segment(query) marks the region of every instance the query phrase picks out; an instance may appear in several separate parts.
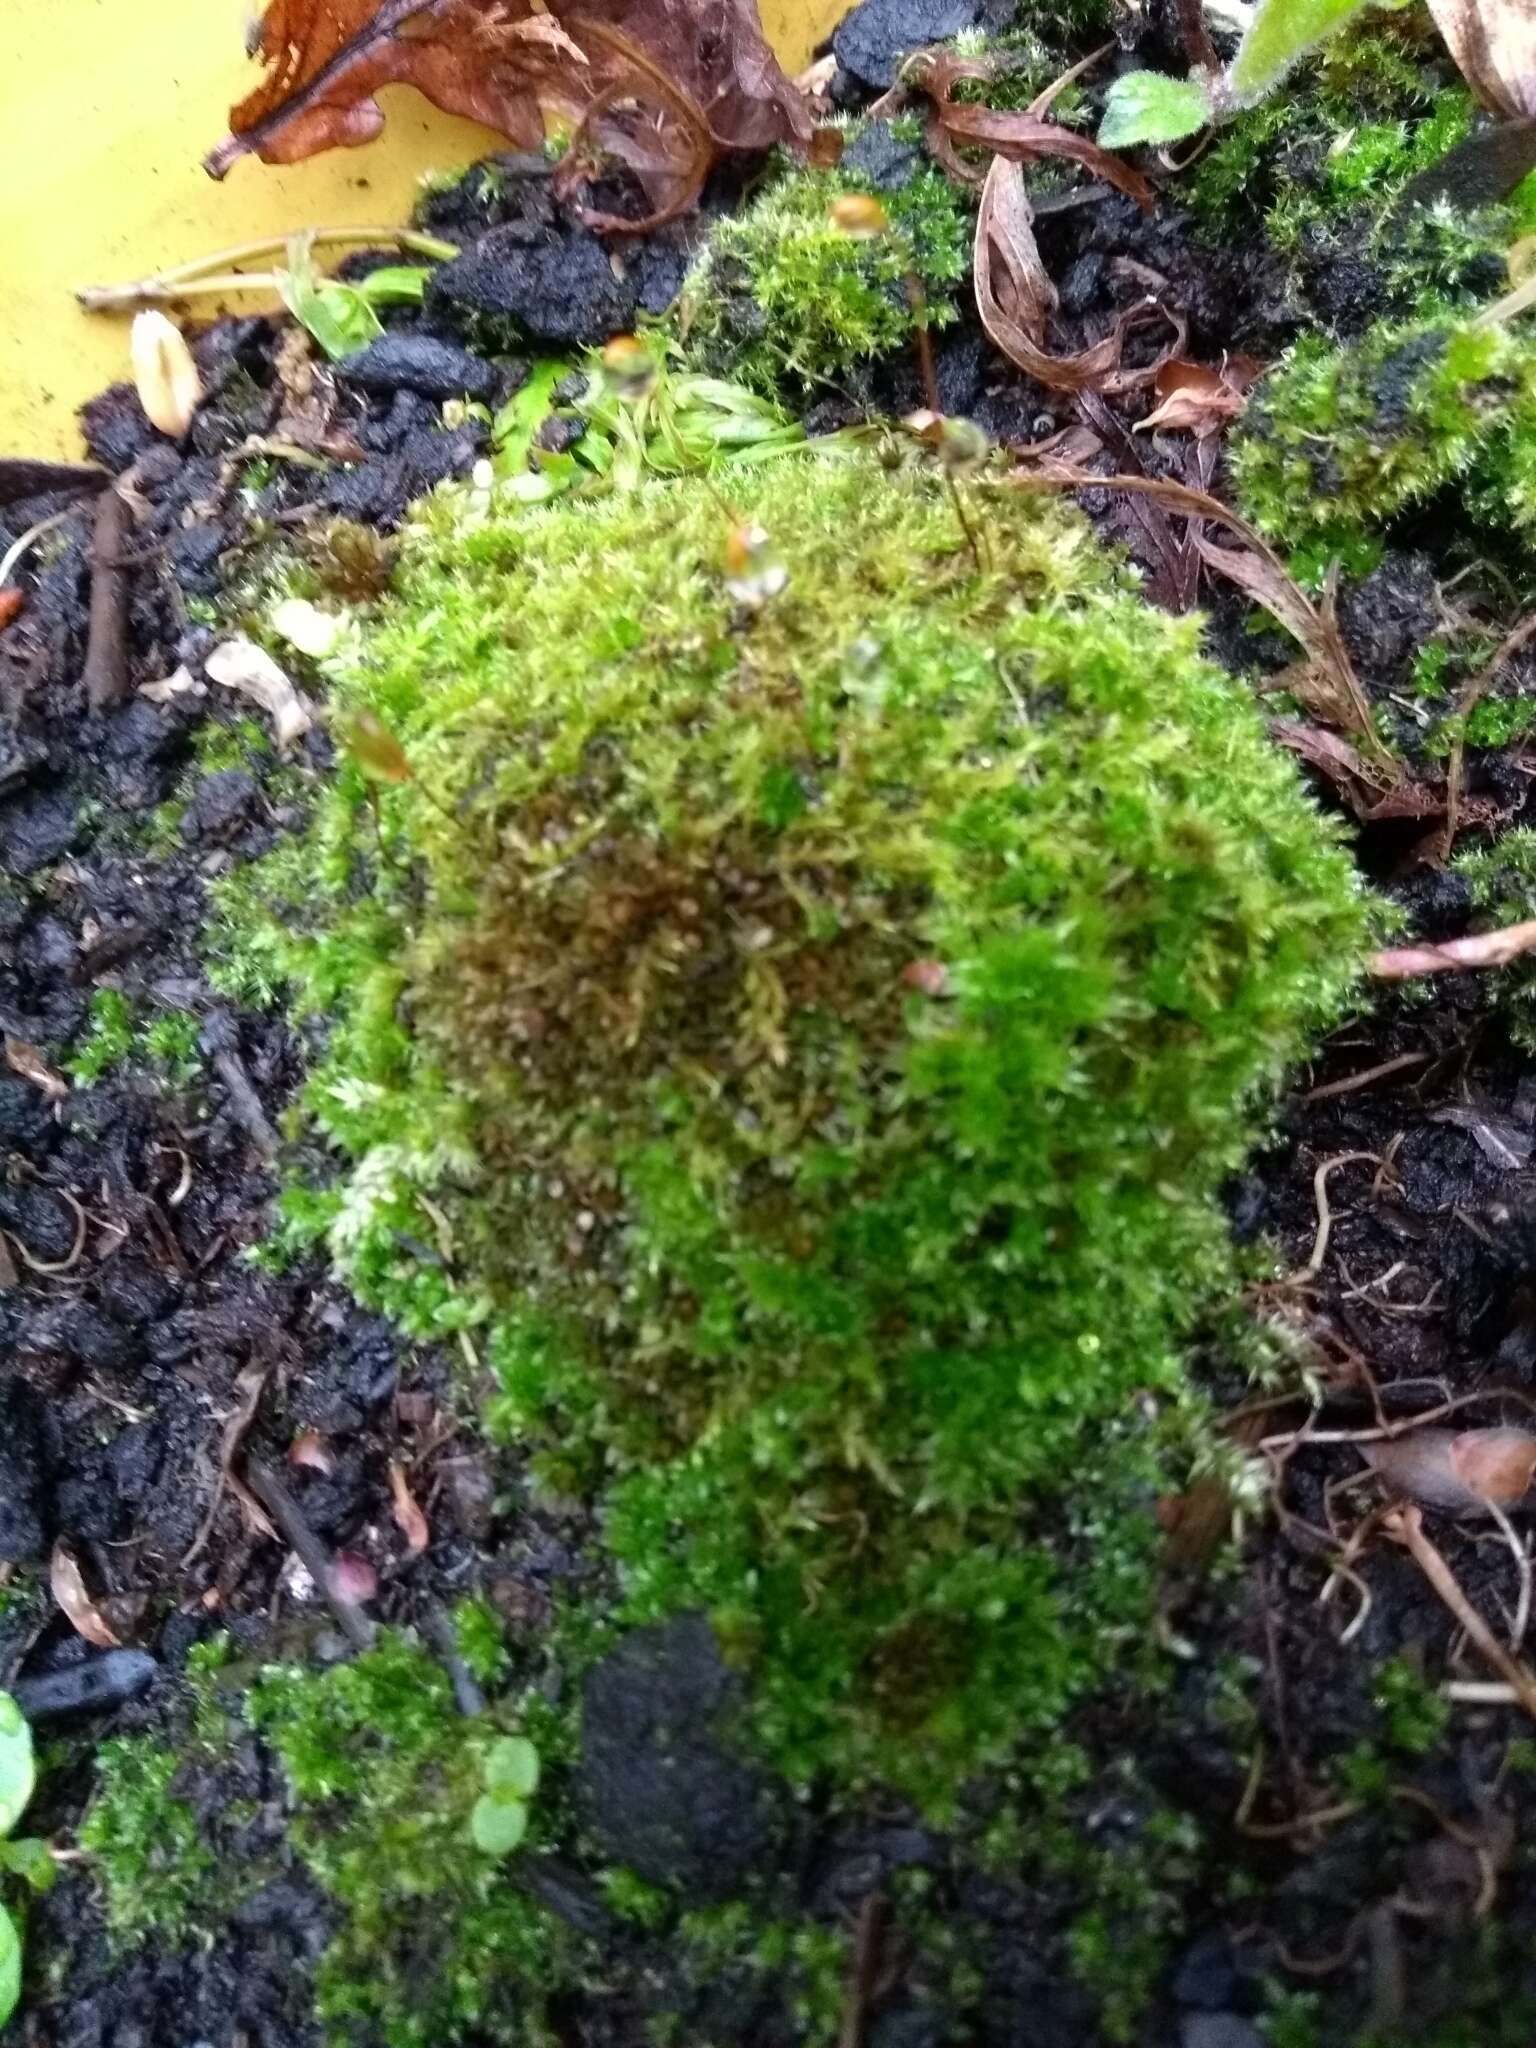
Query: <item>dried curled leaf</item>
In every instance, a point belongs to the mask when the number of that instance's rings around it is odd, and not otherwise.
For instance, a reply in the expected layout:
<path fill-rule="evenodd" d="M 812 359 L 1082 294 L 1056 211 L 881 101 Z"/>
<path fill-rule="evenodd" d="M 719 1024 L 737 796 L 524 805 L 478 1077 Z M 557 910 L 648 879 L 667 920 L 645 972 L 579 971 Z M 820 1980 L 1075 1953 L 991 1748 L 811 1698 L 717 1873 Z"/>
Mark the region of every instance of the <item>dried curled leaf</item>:
<path fill-rule="evenodd" d="M 1391 1485 L 1425 1503 L 1460 1514 L 1488 1513 L 1490 1506 L 1507 1510 L 1523 1499 L 1536 1476 L 1536 1435 L 1517 1428 L 1500 1427 L 1455 1431 L 1447 1428 L 1425 1427 L 1379 1442 L 1359 1446 L 1368 1463 Z"/>
<path fill-rule="evenodd" d="M 50 1590 L 59 1607 L 79 1635 L 95 1647 L 105 1649 L 121 1647 L 120 1639 L 87 1591 L 78 1562 L 66 1544 L 61 1540 L 56 1542 L 50 1558 L 49 1573 Z"/>
<path fill-rule="evenodd" d="M 515 0 L 269 0 L 257 45 L 268 76 L 231 114 L 232 133 L 204 162 L 211 175 L 220 178 L 239 157 L 252 152 L 268 163 L 290 163 L 331 148 L 367 143 L 384 125 L 376 94 L 383 85 L 410 84 L 441 109 L 482 122 L 523 150 L 542 146 L 547 115 L 575 124 L 578 144 L 589 143 L 631 167 L 667 218 L 692 203 L 714 160 L 730 151 L 760 151 L 782 141 L 809 142 L 812 123 L 807 103 L 781 71 L 757 21 L 754 0 L 591 0 L 550 8 Z M 567 160 L 579 174 L 581 150 L 574 147 Z"/>
<path fill-rule="evenodd" d="M 50 1066 L 39 1049 L 29 1042 L 6 1032 L 3 1042 L 6 1065 L 14 1072 L 40 1089 L 50 1102 L 62 1101 L 69 1093 L 69 1083 Z"/>
<path fill-rule="evenodd" d="M 1536 9 L 1531 0 L 1428 0 L 1430 12 L 1460 71 L 1479 98 L 1491 109 L 1510 118 L 1536 117 Z"/>
<path fill-rule="evenodd" d="M 1183 320 L 1150 298 L 1120 313 L 1111 331 L 1084 351 L 1064 356 L 1052 354 L 1046 346 L 1047 327 L 1059 301 L 1040 256 L 1033 229 L 1033 213 L 1019 165 L 1000 155 L 995 158 L 983 184 L 975 234 L 974 285 L 978 310 L 986 333 L 1006 357 L 1039 382 L 1055 390 L 1119 393 L 1151 383 L 1184 343 L 1186 329 Z M 1127 337 L 1148 323 L 1166 325 L 1171 335 L 1157 359 L 1137 369 L 1122 366 Z"/>
<path fill-rule="evenodd" d="M 272 717 L 277 746 L 283 751 L 310 729 L 313 723 L 311 711 L 287 675 L 263 649 L 246 638 L 237 638 L 221 644 L 207 656 L 204 666 L 210 680 L 249 696 Z"/>
<path fill-rule="evenodd" d="M 1243 410 L 1248 389 L 1262 366 L 1247 356 L 1231 356 L 1217 370 L 1179 357 L 1164 363 L 1154 381 L 1154 389 L 1161 402 L 1154 411 L 1135 424 L 1134 431 L 1191 431 L 1198 436 L 1210 435 Z"/>

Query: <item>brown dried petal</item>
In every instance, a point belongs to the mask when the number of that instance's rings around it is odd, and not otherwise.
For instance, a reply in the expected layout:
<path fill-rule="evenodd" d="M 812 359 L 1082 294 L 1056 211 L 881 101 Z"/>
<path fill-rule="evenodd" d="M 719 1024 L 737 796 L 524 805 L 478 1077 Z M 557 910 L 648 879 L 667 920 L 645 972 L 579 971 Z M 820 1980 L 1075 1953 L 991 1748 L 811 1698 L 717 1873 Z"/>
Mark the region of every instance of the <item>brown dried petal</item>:
<path fill-rule="evenodd" d="M 430 1528 L 426 1517 L 412 1495 L 404 1467 L 393 1460 L 389 1466 L 389 1481 L 392 1495 L 394 1519 L 405 1537 L 408 1549 L 414 1555 L 424 1552 L 430 1541 Z"/>
<path fill-rule="evenodd" d="M 49 1574 L 50 1589 L 59 1607 L 79 1635 L 95 1647 L 105 1649 L 121 1647 L 120 1639 L 87 1591 L 78 1562 L 62 1539 L 55 1543 L 50 1559 Z"/>
<path fill-rule="evenodd" d="M 1460 1431 L 1428 1426 L 1379 1442 L 1359 1446 L 1368 1463 L 1394 1488 L 1432 1506 L 1463 1514 L 1486 1513 L 1490 1501 L 1499 1508 L 1510 1508 L 1526 1494 L 1536 1473 L 1536 1436 L 1515 1428 L 1494 1428 Z"/>

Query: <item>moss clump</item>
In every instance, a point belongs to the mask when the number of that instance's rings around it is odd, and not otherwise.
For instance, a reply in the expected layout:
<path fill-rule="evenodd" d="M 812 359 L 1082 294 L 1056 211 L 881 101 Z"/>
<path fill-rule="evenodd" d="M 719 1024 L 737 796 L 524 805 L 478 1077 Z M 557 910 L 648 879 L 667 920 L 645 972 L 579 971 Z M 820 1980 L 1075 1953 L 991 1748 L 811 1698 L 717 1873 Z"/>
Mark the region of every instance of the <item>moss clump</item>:
<path fill-rule="evenodd" d="M 1298 345 L 1256 392 L 1233 444 L 1233 469 L 1243 507 L 1263 530 L 1314 559 L 1353 552 L 1361 536 L 1384 531 L 1396 514 L 1460 480 L 1463 504 L 1487 525 L 1536 529 L 1536 478 L 1529 444 L 1536 427 L 1536 343 L 1520 332 L 1444 319 L 1406 326 L 1376 325 L 1354 345 L 1333 349 L 1311 340 Z"/>
<path fill-rule="evenodd" d="M 315 2011 L 332 2039 L 353 2040 L 360 2028 L 394 2048 L 426 2048 L 467 2037 L 523 2045 L 554 2041 L 538 2018 L 542 1992 L 566 1971 L 576 1943 L 570 1931 L 517 1886 L 512 1869 L 473 1847 L 469 1817 L 482 1788 L 486 1755 L 500 1732 L 493 1719 L 465 1720 L 439 1663 L 404 1637 L 386 1636 L 372 1651 L 320 1674 L 297 1668 L 264 1672 L 246 1698 L 247 1719 L 281 1762 L 293 1806 L 288 1841 L 320 1888 L 342 1909 L 339 1925 L 316 1970 Z"/>
<path fill-rule="evenodd" d="M 68 1061 L 68 1071 L 78 1085 L 91 1085 L 123 1064 L 133 1049 L 135 1034 L 134 1010 L 129 998 L 117 989 L 101 988 L 92 994 L 84 1032 Z"/>
<path fill-rule="evenodd" d="M 964 194 L 928 164 L 916 163 L 906 181 L 891 190 L 846 170 L 799 170 L 782 175 L 743 212 L 717 222 L 684 290 L 681 319 L 691 353 L 704 368 L 766 392 L 835 382 L 910 343 L 920 317 L 939 327 L 953 319 L 954 287 L 967 275 L 971 209 Z M 860 240 L 839 230 L 829 215 L 835 200 L 849 194 L 876 194 L 890 221 L 885 233 Z M 926 311 L 914 310 L 907 279 L 914 274 L 922 282 Z"/>
<path fill-rule="evenodd" d="M 192 1724 L 184 1744 L 132 1736 L 107 1744 L 98 1762 L 98 1795 L 80 1835 L 102 1878 L 113 1934 L 135 1941 L 151 1931 L 172 1942 L 216 1935 L 238 1898 L 296 1862 L 335 1907 L 334 1932 L 315 1969 L 314 2012 L 327 2041 L 418 2048 L 469 2039 L 516 2048 L 551 2048 L 556 2039 L 543 2020 L 544 1990 L 570 1977 L 583 1945 L 517 1884 L 517 1864 L 480 1853 L 469 1826 L 489 1753 L 503 1730 L 495 1716 L 463 1717 L 440 1664 L 406 1636 L 387 1634 L 354 1661 L 317 1672 L 296 1666 L 266 1667 L 243 1694 L 242 1717 L 278 1762 L 287 1811 L 281 1845 L 256 1854 L 230 1830 L 234 1815 L 218 1797 L 219 1773 L 236 1765 L 238 1727 L 217 1703 L 216 1679 L 206 1668 L 194 1679 Z M 179 1787 L 189 1758 L 214 1790 L 204 1822 Z M 542 1751 L 558 1759 L 565 1746 L 548 1708 L 530 1702 Z M 559 1802 L 540 1793 L 534 1807 L 533 1841 L 543 1840 Z"/>
<path fill-rule="evenodd" d="M 334 1027 L 310 1100 L 346 1166 L 337 1190 L 298 1197 L 358 1287 L 424 1331 L 472 1321 L 504 1388 L 493 1420 L 536 1446 L 552 1486 L 606 1488 L 606 1528 L 635 1618 L 705 1605 L 755 1682 L 759 1732 L 789 1770 L 883 1771 L 937 1801 L 981 1763 L 1049 1727 L 1084 1689 L 1147 1663 L 1152 1494 L 1197 1431 L 1178 1344 L 1231 1274 L 1215 1191 L 1251 1142 L 1257 1101 L 1348 984 L 1366 920 L 1345 860 L 1235 684 L 1198 656 L 1196 627 L 1150 610 L 1073 514 L 1004 492 L 978 494 L 997 570 L 975 576 L 946 498 L 931 478 L 807 459 L 740 482 L 734 510 L 771 534 L 790 579 L 782 596 L 745 611 L 724 587 L 719 503 L 688 483 L 594 504 L 491 513 L 454 491 L 432 501 L 348 686 L 399 734 L 417 773 L 386 797 L 388 860 L 361 890 L 363 783 L 349 767 L 318 814 L 309 844 L 225 898 L 231 971 L 252 951 Z M 421 1190 L 452 1229 L 456 1277 L 409 1247 L 437 1241 Z"/>

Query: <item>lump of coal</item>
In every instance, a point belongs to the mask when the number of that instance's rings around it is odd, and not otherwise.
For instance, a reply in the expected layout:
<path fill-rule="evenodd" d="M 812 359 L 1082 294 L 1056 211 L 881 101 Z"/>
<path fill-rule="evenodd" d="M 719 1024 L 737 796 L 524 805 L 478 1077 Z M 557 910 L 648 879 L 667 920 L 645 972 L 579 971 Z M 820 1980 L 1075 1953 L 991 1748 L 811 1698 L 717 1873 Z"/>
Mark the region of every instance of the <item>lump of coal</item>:
<path fill-rule="evenodd" d="M 861 0 L 835 30 L 831 45 L 840 65 L 863 85 L 875 90 L 888 90 L 896 84 L 901 61 L 909 52 L 947 39 L 982 22 L 986 11 L 982 0 Z"/>
<path fill-rule="evenodd" d="M 499 380 L 492 366 L 453 344 L 425 335 L 409 333 L 388 333 L 377 338 L 337 368 L 341 379 L 375 392 L 391 393 L 406 389 L 437 401 L 465 397 L 486 403 L 494 397 Z"/>
<path fill-rule="evenodd" d="M 515 337 L 568 345 L 598 345 L 633 326 L 638 312 L 663 313 L 681 287 L 686 256 L 679 240 L 659 235 L 626 252 L 622 274 L 617 273 L 606 247 L 588 231 L 513 222 L 484 235 L 468 252 L 438 270 L 428 290 L 429 307 L 458 326 L 489 323 L 491 333 L 500 328 L 509 342 Z"/>

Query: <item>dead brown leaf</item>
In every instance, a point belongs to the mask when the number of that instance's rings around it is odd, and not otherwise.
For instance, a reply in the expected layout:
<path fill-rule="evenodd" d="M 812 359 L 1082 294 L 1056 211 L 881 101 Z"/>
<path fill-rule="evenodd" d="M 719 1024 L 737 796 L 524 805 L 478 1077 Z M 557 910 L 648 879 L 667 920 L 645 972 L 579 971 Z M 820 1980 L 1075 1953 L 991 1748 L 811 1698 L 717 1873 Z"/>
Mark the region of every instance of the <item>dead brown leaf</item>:
<path fill-rule="evenodd" d="M 1090 137 L 1048 119 L 1034 107 L 1026 110 L 1001 110 L 951 98 L 956 83 L 990 78 L 997 67 L 989 60 L 962 57 L 942 48 L 925 51 L 909 63 L 904 78 L 927 94 L 931 104 L 927 135 L 930 151 L 952 176 L 969 183 L 981 182 L 980 172 L 960 156 L 959 149 L 986 151 L 1019 164 L 1053 158 L 1070 160 L 1132 198 L 1149 213 L 1155 196 L 1149 181 L 1121 158 L 1108 151 Z"/>
<path fill-rule="evenodd" d="M 29 1042 L 6 1033 L 3 1040 L 6 1063 L 12 1071 L 36 1085 L 51 1102 L 62 1101 L 69 1094 L 69 1085 L 63 1077 L 50 1067 L 37 1047 Z"/>
<path fill-rule="evenodd" d="M 1094 489 L 1143 493 L 1195 518 L 1215 521 L 1237 534 L 1245 544 L 1242 550 L 1221 547 L 1201 534 L 1196 543 L 1205 562 L 1241 588 L 1303 646 L 1306 667 L 1288 674 L 1287 684 L 1317 716 L 1354 734 L 1372 760 L 1372 773 L 1384 796 L 1402 782 L 1405 771 L 1376 736 L 1370 709 L 1334 620 L 1331 599 L 1320 610 L 1299 587 L 1256 527 L 1209 494 L 1173 480 L 1117 473 L 1106 476 L 1049 462 L 1036 470 L 1019 470 L 1009 479 L 1013 487 L 1024 489 Z"/>
<path fill-rule="evenodd" d="M 425 1515 L 412 1494 L 404 1468 L 399 1462 L 391 1461 L 389 1468 L 389 1480 L 393 1503 L 394 1518 L 406 1540 L 408 1550 L 414 1555 L 424 1552 L 430 1541 L 430 1528 Z"/>
<path fill-rule="evenodd" d="M 66 1543 L 61 1539 L 55 1543 L 50 1559 L 49 1585 L 56 1603 L 79 1635 L 95 1647 L 105 1649 L 120 1647 L 121 1641 L 87 1591 L 78 1562 Z"/>
<path fill-rule="evenodd" d="M 271 0 L 261 23 L 259 54 L 269 70 L 261 85 L 231 112 L 231 135 L 204 162 L 211 175 L 220 178 L 239 157 L 254 153 L 267 163 L 291 163 L 331 148 L 366 143 L 383 127 L 379 88 L 409 83 L 437 106 L 493 127 L 518 149 L 540 149 L 550 115 L 577 129 L 564 182 L 580 177 L 588 148 L 627 164 L 639 178 L 656 209 L 648 221 L 602 221 L 632 232 L 685 210 L 720 155 L 810 140 L 811 120 L 806 101 L 783 74 L 761 31 L 753 0 L 578 0 L 578 4 L 541 7 L 536 0 Z"/>
<path fill-rule="evenodd" d="M 1247 356 L 1231 356 L 1217 370 L 1179 357 L 1162 364 L 1153 385 L 1161 404 L 1135 425 L 1133 431 L 1192 431 L 1198 436 L 1211 435 L 1243 410 L 1248 389 L 1262 366 Z"/>
<path fill-rule="evenodd" d="M 1057 294 L 1040 257 L 1033 227 L 1033 212 L 1018 163 L 997 155 L 983 183 L 975 236 L 974 285 L 980 320 L 995 345 L 1017 366 L 1053 390 L 1118 393 L 1149 384 L 1183 344 L 1186 330 L 1182 319 L 1150 299 L 1121 312 L 1110 332 L 1085 350 L 1066 356 L 1052 354 L 1046 344 L 1049 323 L 1058 306 Z M 1155 362 L 1134 370 L 1121 366 L 1127 336 L 1149 323 L 1166 325 L 1172 336 Z"/>
<path fill-rule="evenodd" d="M 1531 0 L 1428 0 L 1430 11 L 1461 72 L 1478 97 L 1493 111 L 1514 119 L 1536 116 L 1536 9 Z"/>

